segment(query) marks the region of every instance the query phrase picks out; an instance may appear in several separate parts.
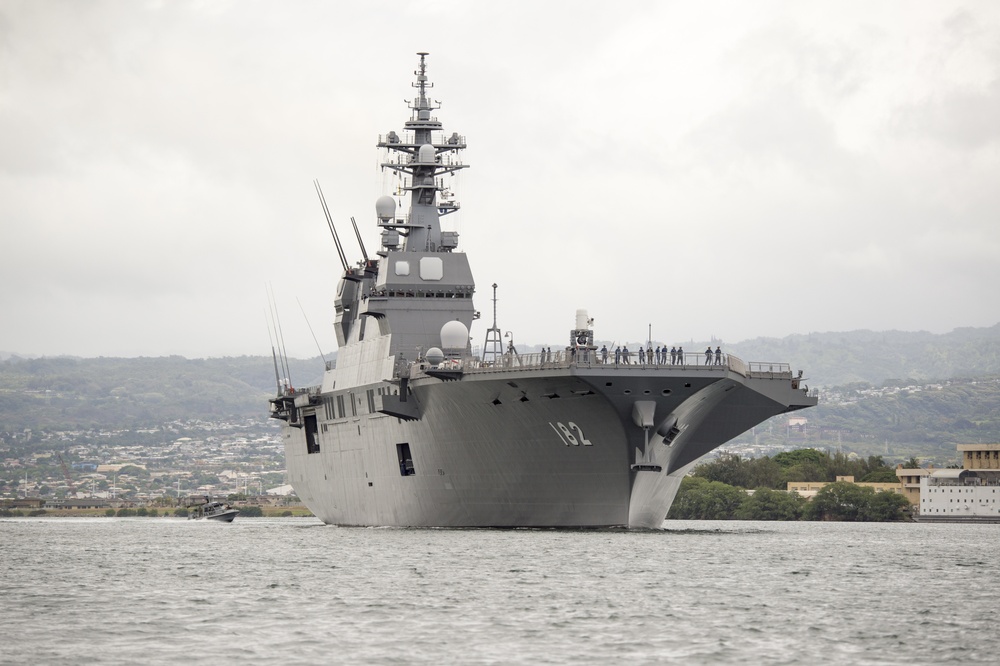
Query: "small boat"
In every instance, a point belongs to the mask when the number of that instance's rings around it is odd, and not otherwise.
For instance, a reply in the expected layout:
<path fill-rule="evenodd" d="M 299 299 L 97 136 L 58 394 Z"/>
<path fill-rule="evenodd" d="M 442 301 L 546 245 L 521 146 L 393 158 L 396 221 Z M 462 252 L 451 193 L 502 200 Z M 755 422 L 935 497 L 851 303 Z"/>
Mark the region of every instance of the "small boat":
<path fill-rule="evenodd" d="M 207 503 L 191 507 L 188 517 L 189 519 L 208 520 L 212 520 L 226 522 L 232 522 L 239 512 L 239 510 L 221 502 L 207 502 Z"/>

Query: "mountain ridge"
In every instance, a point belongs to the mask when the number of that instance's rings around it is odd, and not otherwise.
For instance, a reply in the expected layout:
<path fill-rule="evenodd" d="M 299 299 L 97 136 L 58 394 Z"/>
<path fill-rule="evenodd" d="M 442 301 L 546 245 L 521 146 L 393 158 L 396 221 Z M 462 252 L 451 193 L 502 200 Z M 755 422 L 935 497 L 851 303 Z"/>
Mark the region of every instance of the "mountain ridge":
<path fill-rule="evenodd" d="M 112 424 L 122 427 L 136 427 L 187 418 L 267 418 L 267 399 L 276 392 L 274 359 L 264 356 L 240 356 L 191 359 L 175 356 L 122 358 L 110 357 L 85 358 L 64 356 L 29 358 L 13 356 L 0 361 L 0 432 L 28 428 L 82 428 Z M 813 388 L 924 384 L 938 381 L 1000 376 L 1000 324 L 984 328 L 962 327 L 945 334 L 868 330 L 787 335 L 783 338 L 759 338 L 731 345 L 718 341 L 697 342 L 687 351 L 697 351 L 709 343 L 748 361 L 784 362 L 805 372 L 806 384 Z M 287 370 L 295 386 L 319 385 L 325 365 L 320 356 L 309 359 L 287 359 Z"/>

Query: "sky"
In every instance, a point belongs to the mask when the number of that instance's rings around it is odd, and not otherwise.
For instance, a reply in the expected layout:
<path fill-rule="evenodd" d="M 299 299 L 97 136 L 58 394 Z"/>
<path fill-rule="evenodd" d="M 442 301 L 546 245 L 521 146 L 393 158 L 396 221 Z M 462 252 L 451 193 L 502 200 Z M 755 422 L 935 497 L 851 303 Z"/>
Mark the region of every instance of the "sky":
<path fill-rule="evenodd" d="M 466 136 L 465 169 L 452 183 L 463 209 L 442 222 L 458 233 L 477 282 L 473 344 L 481 347 L 492 318 L 491 283 L 498 283 L 497 325 L 520 345 L 563 345 L 580 309 L 587 309 L 600 340 L 686 342 L 864 329 L 945 332 L 1000 323 L 1000 2 L 575 2 L 197 1 L 191 2 L 0 0 L 0 311 L 0 352 L 32 355 L 209 357 L 270 354 L 269 293 L 273 293 L 287 354 L 300 358 L 336 350 L 332 306 L 341 266 L 311 181 L 319 179 L 350 260 L 362 258 L 349 222 L 355 216 L 370 255 L 378 248 L 373 204 L 391 180 L 379 171 L 378 135 L 403 129 L 418 51 L 428 51 L 428 71 L 445 130 Z"/>

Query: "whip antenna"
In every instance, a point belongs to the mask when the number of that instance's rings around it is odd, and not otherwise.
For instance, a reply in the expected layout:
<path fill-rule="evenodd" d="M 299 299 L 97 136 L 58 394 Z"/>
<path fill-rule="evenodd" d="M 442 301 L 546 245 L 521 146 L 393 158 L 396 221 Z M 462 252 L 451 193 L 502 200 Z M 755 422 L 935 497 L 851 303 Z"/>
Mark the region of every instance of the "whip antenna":
<path fill-rule="evenodd" d="M 369 260 L 369 259 L 357 225 L 354 217 L 352 215 L 351 220 L 357 239 L 361 248 L 362 253 L 366 266 Z"/>
<path fill-rule="evenodd" d="M 338 254 L 343 266 L 345 273 L 350 271 L 350 267 L 347 260 L 336 230 L 330 213 L 319 183 L 318 179 L 315 179 L 314 184 L 330 230 L 334 240 Z"/>
<path fill-rule="evenodd" d="M 305 319 L 308 327 L 313 338 L 316 343 L 319 353 L 324 362 L 324 367 L 326 364 L 326 360 L 319 343 L 312 328 L 304 309 L 299 300 L 296 296 L 296 300 Z"/>
<path fill-rule="evenodd" d="M 288 362 L 280 323 L 280 319 L 277 314 L 277 310 L 272 288 L 269 288 L 269 299 L 272 317 L 275 327 L 275 338 L 277 342 L 281 366 L 289 385 L 293 386 L 290 376 L 290 366 Z"/>
<path fill-rule="evenodd" d="M 265 318 L 267 326 L 269 338 L 271 344 L 272 358 L 274 366 L 274 369 L 276 384 L 279 397 L 282 391 L 280 376 L 278 368 L 278 364 L 273 335 L 271 329 L 271 323 L 268 317 L 267 309 L 265 311 Z"/>

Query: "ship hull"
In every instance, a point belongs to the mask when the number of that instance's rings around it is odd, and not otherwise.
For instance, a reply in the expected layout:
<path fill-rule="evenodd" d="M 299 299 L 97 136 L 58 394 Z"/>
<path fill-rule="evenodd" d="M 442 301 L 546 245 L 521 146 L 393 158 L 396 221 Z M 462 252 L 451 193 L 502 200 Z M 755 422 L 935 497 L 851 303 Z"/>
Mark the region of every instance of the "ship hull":
<path fill-rule="evenodd" d="M 413 384 L 409 401 L 420 417 L 410 420 L 376 412 L 318 423 L 315 446 L 309 448 L 303 428 L 283 427 L 289 478 L 303 502 L 325 522 L 330 524 L 439 527 L 660 527 L 685 473 L 700 456 L 770 416 L 811 404 L 802 391 L 791 388 L 788 380 L 753 380 L 720 368 L 692 375 L 678 370 L 573 368 L 465 375 L 455 382 L 426 376 Z M 363 412 L 365 386 L 349 394 Z M 411 470 L 400 467 L 403 450 L 412 462 Z M 646 418 L 637 415 L 636 403 L 645 404 Z"/>

